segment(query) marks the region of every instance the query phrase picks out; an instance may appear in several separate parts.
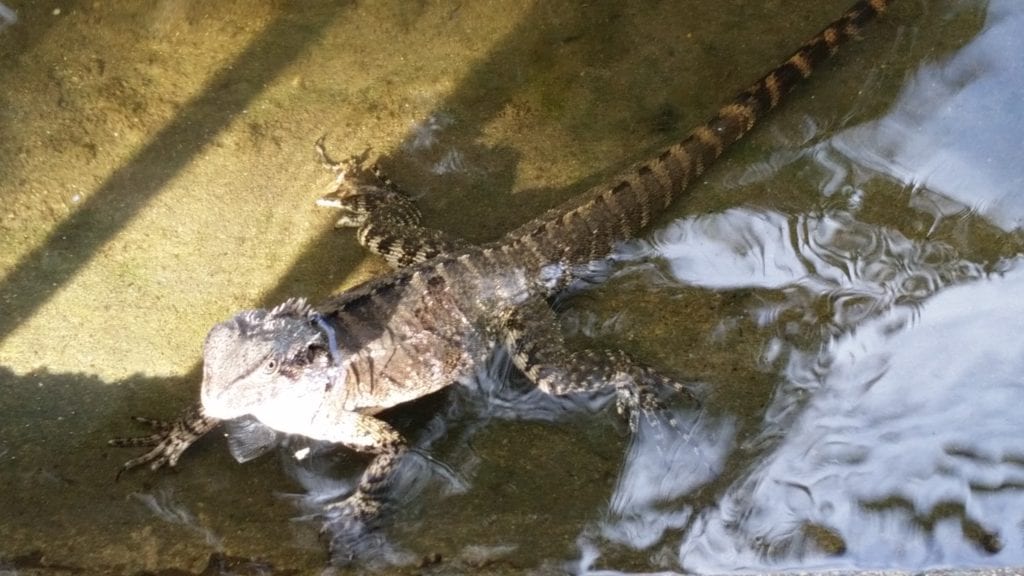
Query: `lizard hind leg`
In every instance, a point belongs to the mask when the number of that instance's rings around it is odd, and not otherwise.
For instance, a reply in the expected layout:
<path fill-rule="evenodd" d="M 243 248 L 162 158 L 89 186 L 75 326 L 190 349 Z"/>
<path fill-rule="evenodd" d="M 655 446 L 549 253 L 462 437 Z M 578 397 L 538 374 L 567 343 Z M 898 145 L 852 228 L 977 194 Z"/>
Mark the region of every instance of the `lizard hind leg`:
<path fill-rule="evenodd" d="M 636 432 L 641 415 L 656 424 L 655 414 L 666 410 L 666 393 L 680 393 L 696 401 L 688 385 L 668 377 L 634 360 L 620 350 L 586 350 L 571 351 L 567 349 L 553 313 L 542 300 L 508 312 L 503 320 L 502 331 L 513 362 L 540 390 L 555 396 L 563 396 L 607 391 L 614 394 L 617 411 L 627 419 L 631 430 Z M 675 427 L 675 422 L 670 419 L 669 424 Z"/>

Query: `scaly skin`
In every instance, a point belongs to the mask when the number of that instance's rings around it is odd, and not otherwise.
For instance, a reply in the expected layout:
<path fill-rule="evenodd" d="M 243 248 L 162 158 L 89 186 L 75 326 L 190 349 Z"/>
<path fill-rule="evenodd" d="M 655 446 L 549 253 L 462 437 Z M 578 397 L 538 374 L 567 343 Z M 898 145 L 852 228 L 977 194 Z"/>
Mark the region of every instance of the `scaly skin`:
<path fill-rule="evenodd" d="M 277 431 L 338 443 L 375 456 L 353 493 L 328 511 L 331 522 L 344 528 L 331 547 L 351 549 L 375 526 L 387 501 L 389 476 L 407 448 L 399 433 L 374 415 L 385 409 L 430 394 L 470 374 L 499 344 L 508 348 L 516 366 L 543 391 L 556 395 L 610 390 L 631 422 L 658 409 L 658 390 L 686 391 L 682 384 L 636 363 L 621 351 L 568 351 L 546 302 L 608 255 L 617 243 L 636 236 L 655 216 L 681 195 L 719 156 L 781 102 L 785 95 L 890 3 L 886 0 L 863 0 L 679 142 L 655 158 L 635 166 L 608 185 L 596 187 L 486 246 L 473 246 L 421 225 L 419 212 L 409 198 L 374 167 L 362 172 L 358 161 L 341 164 L 329 160 L 320 140 L 316 145 L 323 164 L 337 174 L 338 189 L 319 202 L 343 210 L 338 225 L 356 227 L 358 240 L 397 268 L 393 273 L 340 294 L 314 309 L 298 298 L 272 309 L 245 311 L 211 329 L 205 345 L 201 408 L 193 408 L 183 419 L 144 439 L 112 441 L 117 445 L 156 446 L 148 453 L 125 464 L 122 470 L 148 463 L 153 468 L 175 464 L 183 450 L 220 421 L 250 415 Z"/>

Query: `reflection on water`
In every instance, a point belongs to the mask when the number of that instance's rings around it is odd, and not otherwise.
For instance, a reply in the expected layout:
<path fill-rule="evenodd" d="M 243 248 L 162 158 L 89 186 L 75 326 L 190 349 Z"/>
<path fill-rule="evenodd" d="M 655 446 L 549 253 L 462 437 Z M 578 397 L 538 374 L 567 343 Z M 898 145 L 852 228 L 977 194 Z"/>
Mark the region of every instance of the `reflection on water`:
<path fill-rule="evenodd" d="M 691 413 L 675 412 L 672 416 L 677 428 L 672 429 L 659 422 L 651 423 L 645 421 L 634 436 L 609 507 L 609 518 L 601 525 L 601 536 L 611 541 L 646 549 L 662 539 L 666 531 L 682 529 L 691 517 L 692 508 L 680 499 L 713 480 L 721 473 L 734 440 L 735 422 L 730 418 L 715 418 L 696 411 Z"/>
<path fill-rule="evenodd" d="M 689 284 L 715 289 L 760 288 L 782 291 L 787 296 L 785 301 L 758 311 L 761 325 L 775 323 L 789 310 L 802 308 L 808 314 L 815 313 L 813 301 L 820 298 L 829 304 L 829 315 L 824 318 L 806 318 L 812 322 L 824 322 L 840 328 L 854 327 L 858 322 L 895 304 L 919 301 L 944 286 L 982 275 L 981 265 L 960 260 L 951 246 L 942 243 L 910 240 L 897 230 L 875 228 L 857 221 L 852 213 L 835 211 L 825 214 L 788 217 L 781 214 L 738 207 L 720 214 L 681 220 L 654 234 L 650 243 L 637 243 L 623 250 L 622 257 L 636 257 L 652 251 L 667 260 L 675 277 Z"/>
<path fill-rule="evenodd" d="M 15 12 L 0 2 L 0 31 L 9 26 L 17 22 L 17 17 Z"/>
<path fill-rule="evenodd" d="M 208 527 L 203 525 L 182 503 L 177 501 L 170 491 L 158 489 L 151 493 L 135 493 L 131 495 L 163 522 L 182 526 L 203 536 L 208 545 L 218 551 L 222 550 L 222 537 L 216 534 Z"/>
<path fill-rule="evenodd" d="M 1018 338 L 1024 328 L 1024 303 L 1011 296 L 1024 288 L 1024 262 L 1014 261 L 1005 273 L 942 291 L 916 310 L 897 306 L 826 344 L 818 355 L 795 355 L 787 374 L 792 386 L 812 392 L 809 400 L 788 422 L 774 449 L 724 494 L 719 506 L 701 515 L 681 543 L 680 558 L 685 567 L 703 571 L 794 565 L 871 566 L 973 565 L 1022 561 L 1019 533 L 1022 519 L 1021 491 L 1024 486 L 1024 450 L 1019 445 L 1024 423 L 1010 407 L 1024 405 L 1024 343 Z M 830 551 L 807 545 L 807 532 L 823 529 L 841 545 L 842 556 L 829 557 Z M 785 403 L 788 395 L 779 395 L 775 402 Z"/>
<path fill-rule="evenodd" d="M 948 60 L 922 66 L 908 81 L 891 112 L 880 120 L 840 133 L 830 144 L 856 165 L 890 175 L 920 192 L 915 205 L 939 218 L 965 210 L 979 213 L 1005 231 L 1016 231 L 1024 221 L 1024 197 L 1019 193 L 1024 184 L 1019 136 L 1024 130 L 1024 116 L 1019 112 L 1024 90 L 1020 81 L 1022 70 L 1021 59 L 1009 56 L 1024 53 L 1024 37 L 1019 33 L 1024 25 L 1024 11 L 1016 0 L 993 0 L 989 4 L 985 31 Z"/>

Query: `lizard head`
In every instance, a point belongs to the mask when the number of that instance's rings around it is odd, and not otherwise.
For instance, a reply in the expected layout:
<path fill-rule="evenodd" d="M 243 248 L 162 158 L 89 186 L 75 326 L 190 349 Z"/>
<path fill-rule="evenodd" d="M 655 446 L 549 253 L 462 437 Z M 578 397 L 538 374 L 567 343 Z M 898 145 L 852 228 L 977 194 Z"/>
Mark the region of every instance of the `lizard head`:
<path fill-rule="evenodd" d="M 271 310 L 250 310 L 242 312 L 212 328 L 204 344 L 204 373 L 202 387 L 202 402 L 207 415 L 225 420 L 251 414 L 271 427 L 284 432 L 299 433 L 300 422 L 308 423 L 323 405 L 326 394 L 336 383 L 343 384 L 342 360 L 332 327 L 303 299 L 291 299 Z"/>

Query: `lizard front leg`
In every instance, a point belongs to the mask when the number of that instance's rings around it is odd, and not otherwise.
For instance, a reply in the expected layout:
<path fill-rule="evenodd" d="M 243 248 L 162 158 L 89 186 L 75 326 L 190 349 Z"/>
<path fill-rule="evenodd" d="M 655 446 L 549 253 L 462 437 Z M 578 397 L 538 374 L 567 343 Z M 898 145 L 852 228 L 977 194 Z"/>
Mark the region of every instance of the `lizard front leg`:
<path fill-rule="evenodd" d="M 373 458 L 363 473 L 354 491 L 345 499 L 328 505 L 325 509 L 325 523 L 322 533 L 329 538 L 328 546 L 331 561 L 336 564 L 346 564 L 355 558 L 374 553 L 382 544 L 383 537 L 377 533 L 384 519 L 396 468 L 400 459 L 409 450 L 402 436 L 387 423 L 372 416 L 349 412 L 344 412 L 332 419 L 324 434 L 313 434 L 332 442 L 340 443 L 358 452 L 372 454 Z"/>
<path fill-rule="evenodd" d="M 557 396 L 599 392 L 603 390 L 614 392 L 619 413 L 627 417 L 631 430 L 635 431 L 641 414 L 648 416 L 664 408 L 659 398 L 659 392 L 670 390 L 693 397 L 686 385 L 659 373 L 653 369 L 634 360 L 621 350 L 568 350 L 553 313 L 545 302 L 539 300 L 507 312 L 503 318 L 502 333 L 514 364 L 542 391 Z"/>
<path fill-rule="evenodd" d="M 335 227 L 357 227 L 357 238 L 361 245 L 384 258 L 395 268 L 400 268 L 464 248 L 468 244 L 439 230 L 422 226 L 420 222 L 421 214 L 410 196 L 386 176 L 375 163 L 364 169 L 362 157 L 353 157 L 341 163 L 328 158 L 321 136 L 315 146 L 323 166 L 335 174 L 335 190 L 316 201 L 318 205 L 338 209 L 343 213 Z"/>
<path fill-rule="evenodd" d="M 122 465 L 117 474 L 118 478 L 123 472 L 148 463 L 152 471 L 164 466 L 174 467 L 185 450 L 219 424 L 220 420 L 208 416 L 204 414 L 201 404 L 190 406 L 176 421 L 168 422 L 140 417 L 133 417 L 136 421 L 150 426 L 156 431 L 151 435 L 135 437 L 122 437 L 109 440 L 107 444 L 120 447 L 153 447 L 150 451 L 136 458 L 127 461 Z"/>

